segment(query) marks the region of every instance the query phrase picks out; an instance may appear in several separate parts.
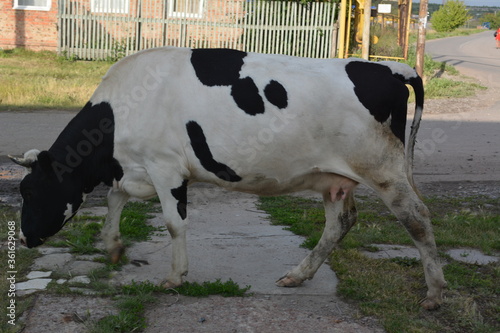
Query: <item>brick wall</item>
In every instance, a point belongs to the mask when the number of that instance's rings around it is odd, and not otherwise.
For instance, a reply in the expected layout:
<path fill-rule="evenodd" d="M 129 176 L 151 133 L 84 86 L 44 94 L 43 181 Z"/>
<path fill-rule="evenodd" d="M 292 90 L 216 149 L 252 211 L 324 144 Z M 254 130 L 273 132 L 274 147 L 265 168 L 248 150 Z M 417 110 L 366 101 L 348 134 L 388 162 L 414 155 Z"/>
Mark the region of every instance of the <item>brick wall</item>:
<path fill-rule="evenodd" d="M 44 50 L 57 51 L 57 0 L 52 0 L 50 11 L 38 10 L 33 10 L 13 9 L 13 0 L 0 0 L 0 48 L 7 48 L 23 47 L 35 50 Z"/>

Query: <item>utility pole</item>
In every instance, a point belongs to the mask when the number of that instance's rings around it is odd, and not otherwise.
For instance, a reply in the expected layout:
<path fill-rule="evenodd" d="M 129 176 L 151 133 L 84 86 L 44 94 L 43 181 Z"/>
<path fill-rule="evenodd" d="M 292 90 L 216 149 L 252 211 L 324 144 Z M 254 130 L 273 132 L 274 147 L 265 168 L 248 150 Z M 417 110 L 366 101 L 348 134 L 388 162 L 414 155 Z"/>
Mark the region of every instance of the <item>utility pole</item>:
<path fill-rule="evenodd" d="M 420 3 L 419 15 L 417 44 L 416 53 L 416 70 L 419 76 L 423 77 L 424 60 L 425 50 L 426 29 L 428 9 L 428 0 L 421 0 Z"/>
<path fill-rule="evenodd" d="M 370 36 L 370 29 L 371 7 L 371 0 L 365 0 L 364 3 L 363 24 L 362 45 L 362 58 L 368 60 L 369 60 L 369 56 Z"/>

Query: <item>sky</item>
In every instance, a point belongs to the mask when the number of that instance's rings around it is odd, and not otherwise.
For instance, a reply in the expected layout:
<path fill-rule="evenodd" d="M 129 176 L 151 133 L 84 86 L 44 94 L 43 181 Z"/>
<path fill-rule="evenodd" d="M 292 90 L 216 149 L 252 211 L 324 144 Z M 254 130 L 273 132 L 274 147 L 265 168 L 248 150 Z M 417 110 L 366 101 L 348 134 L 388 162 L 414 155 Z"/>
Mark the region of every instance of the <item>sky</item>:
<path fill-rule="evenodd" d="M 500 7 L 500 0 L 461 0 L 466 4 L 464 5 L 473 6 L 491 6 Z M 433 3 L 442 4 L 444 0 L 429 0 L 429 3 Z M 414 0 L 414 2 L 419 2 L 418 0 Z"/>

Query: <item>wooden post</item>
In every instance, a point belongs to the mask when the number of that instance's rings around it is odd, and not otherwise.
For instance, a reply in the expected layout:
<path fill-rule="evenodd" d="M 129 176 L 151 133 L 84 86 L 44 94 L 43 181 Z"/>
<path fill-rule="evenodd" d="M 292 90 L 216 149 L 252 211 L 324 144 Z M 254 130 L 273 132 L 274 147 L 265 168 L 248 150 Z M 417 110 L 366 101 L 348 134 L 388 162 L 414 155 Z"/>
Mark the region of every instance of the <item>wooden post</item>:
<path fill-rule="evenodd" d="M 362 58 L 368 60 L 369 58 L 370 35 L 370 29 L 371 7 L 371 0 L 366 0 L 364 1 L 363 24 L 362 45 Z"/>
<path fill-rule="evenodd" d="M 415 68 L 419 76 L 423 77 L 424 60 L 425 50 L 426 25 L 427 21 L 428 5 L 428 0 L 421 0 L 420 3 L 419 15 L 418 30 L 417 44 L 416 55 L 416 64 Z"/>
<path fill-rule="evenodd" d="M 400 0 L 398 5 L 399 9 L 399 14 L 398 35 L 398 45 L 402 48 L 404 48 L 405 44 L 406 32 L 407 27 L 408 9 L 408 0 Z"/>

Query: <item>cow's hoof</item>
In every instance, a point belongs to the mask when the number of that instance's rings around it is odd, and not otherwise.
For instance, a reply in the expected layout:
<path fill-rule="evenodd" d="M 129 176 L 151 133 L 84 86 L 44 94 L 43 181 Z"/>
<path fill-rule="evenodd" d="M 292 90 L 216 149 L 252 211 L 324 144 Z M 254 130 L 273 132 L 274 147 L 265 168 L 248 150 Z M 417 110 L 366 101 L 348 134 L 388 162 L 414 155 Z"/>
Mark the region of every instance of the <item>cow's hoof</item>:
<path fill-rule="evenodd" d="M 420 304 L 424 309 L 429 310 L 436 310 L 441 306 L 441 302 L 427 298 L 424 298 L 420 303 Z"/>
<path fill-rule="evenodd" d="M 276 281 L 276 285 L 280 287 L 295 287 L 299 286 L 302 282 L 302 281 L 296 278 L 291 277 L 287 276 L 285 276 Z"/>
<path fill-rule="evenodd" d="M 120 244 L 109 251 L 110 259 L 113 264 L 115 264 L 119 262 L 121 258 L 125 251 L 125 247 L 124 247 Z"/>
<path fill-rule="evenodd" d="M 182 285 L 182 281 L 181 283 L 175 283 L 171 281 L 167 280 L 165 280 L 161 282 L 161 286 L 166 289 L 173 289 L 181 286 Z"/>

